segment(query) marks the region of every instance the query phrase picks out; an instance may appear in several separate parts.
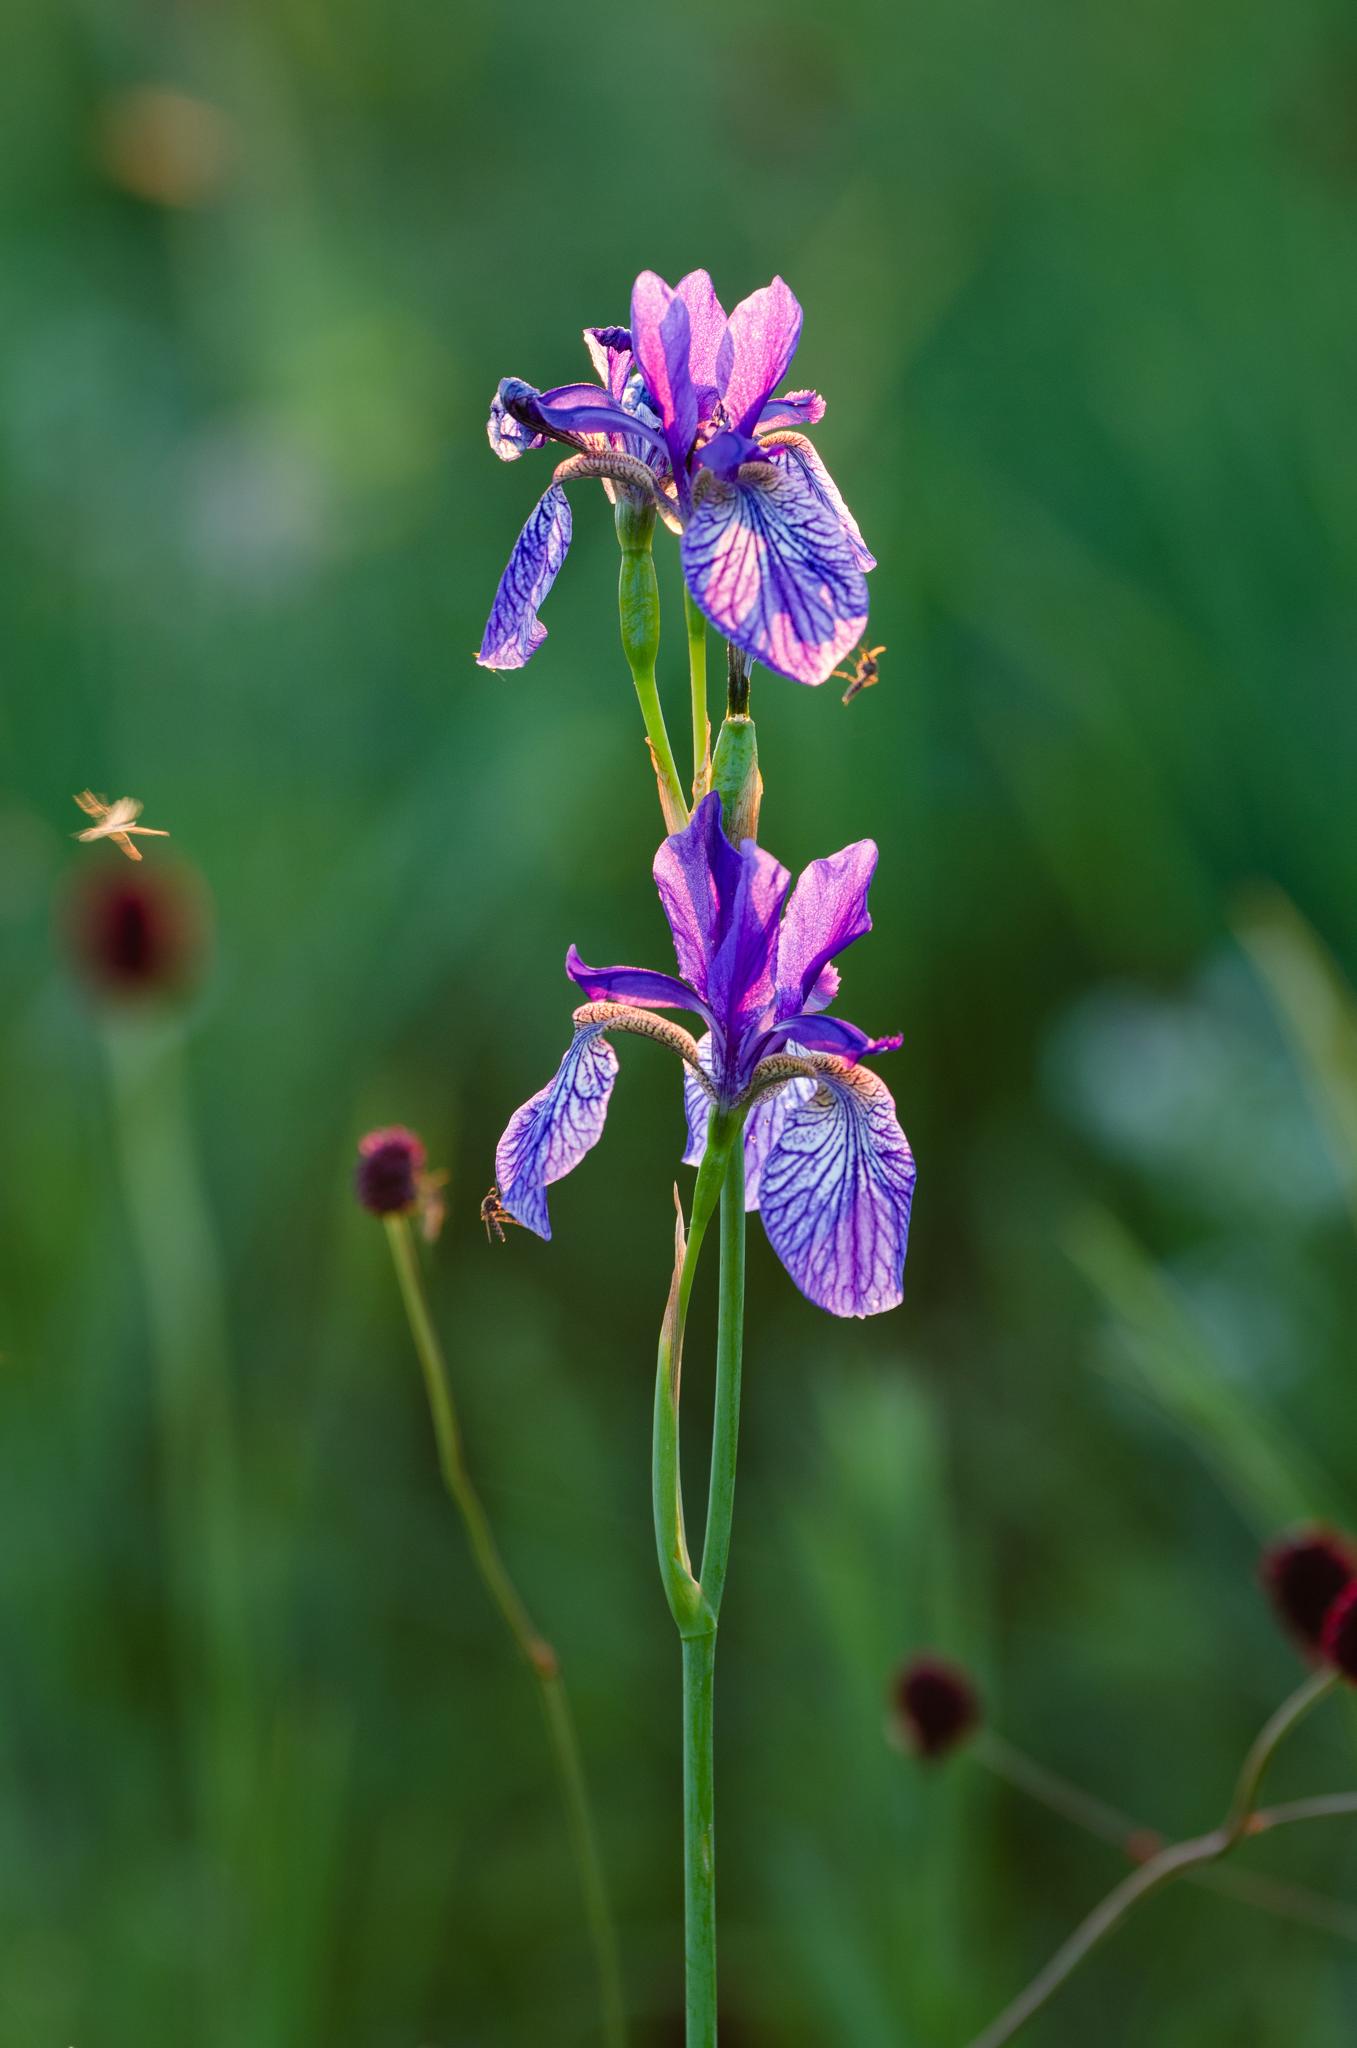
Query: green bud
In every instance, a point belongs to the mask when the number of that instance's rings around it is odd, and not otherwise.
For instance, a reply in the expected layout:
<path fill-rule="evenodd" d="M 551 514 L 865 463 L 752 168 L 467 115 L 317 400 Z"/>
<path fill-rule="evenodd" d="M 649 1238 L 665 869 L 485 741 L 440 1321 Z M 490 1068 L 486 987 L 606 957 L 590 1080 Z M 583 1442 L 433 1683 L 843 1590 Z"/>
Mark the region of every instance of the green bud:
<path fill-rule="evenodd" d="M 746 714 L 729 713 L 724 720 L 718 737 L 712 765 L 712 787 L 721 795 L 723 822 L 726 837 L 737 847 L 744 838 L 757 839 L 763 784 L 759 768 L 754 720 Z"/>

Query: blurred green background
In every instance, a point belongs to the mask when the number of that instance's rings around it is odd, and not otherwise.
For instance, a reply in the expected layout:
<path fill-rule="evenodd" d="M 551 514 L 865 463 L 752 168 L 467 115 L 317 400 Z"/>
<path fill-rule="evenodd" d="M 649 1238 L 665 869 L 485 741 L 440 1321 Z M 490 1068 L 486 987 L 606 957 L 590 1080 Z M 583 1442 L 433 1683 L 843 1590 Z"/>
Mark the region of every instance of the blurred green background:
<path fill-rule="evenodd" d="M 496 678 L 471 662 L 499 570 L 549 464 L 496 464 L 482 425 L 498 377 L 578 378 L 583 324 L 625 320 L 633 273 L 709 265 L 727 304 L 782 271 L 807 309 L 796 375 L 830 400 L 817 440 L 882 562 L 870 583 L 883 683 L 853 704 L 756 674 L 768 844 L 793 867 L 865 833 L 881 841 L 875 934 L 846 962 L 845 1014 L 907 1037 L 889 1073 L 921 1165 L 904 1309 L 839 1325 L 804 1304 L 753 1231 L 744 1456 L 718 1698 L 723 1990 L 730 2048 L 951 2048 L 990 2016 L 1117 1873 L 1116 1858 L 957 1762 L 926 1775 L 882 1741 L 889 1669 L 923 1642 L 973 1660 L 1004 1733 L 1156 1827 L 1194 1830 L 1220 1813 L 1244 1742 L 1297 1674 L 1252 1582 L 1258 1540 L 1297 1514 L 1353 1510 L 1357 1038 L 1334 975 L 1357 969 L 1353 384 L 1357 35 L 1339 0 L 1012 8 L 990 0 L 559 10 L 367 0 L 10 0 L 0 92 L 0 617 L 0 2043 L 5 2048 L 506 2048 L 596 2041 L 591 1965 L 540 1723 L 444 1499 L 382 1231 L 351 1200 L 354 1141 L 373 1122 L 408 1121 L 451 1172 L 449 1225 L 426 1262 L 480 1478 L 516 1575 L 565 1659 L 617 1900 L 638 2044 L 673 2044 L 680 2001 L 677 1648 L 654 1570 L 648 1486 L 649 1383 L 669 1261 L 680 1099 L 671 1062 L 630 1042 L 605 1143 L 553 1197 L 556 1240 L 487 1248 L 477 1215 L 502 1123 L 559 1059 L 572 1001 L 562 954 L 664 963 L 667 940 L 647 872 L 658 817 L 615 627 L 616 549 L 600 493 L 576 491 L 576 543 L 530 668 Z M 1149 1906 L 1030 2032 L 1034 2045 L 1350 2043 L 1357 1947 L 1202 1892 Z M 124 1014 L 81 993 L 61 937 L 72 883 L 120 856 L 70 842 L 84 785 L 145 799 L 153 870 L 191 862 L 216 906 L 211 971 L 177 1014 Z M 1357 1901 L 1357 1843 L 1342 1825 L 1248 1850 L 1252 1864 Z M 1352 1778 L 1352 1730 L 1331 1706 L 1282 1761 L 1277 1785 L 1318 1791 Z M 660 537 L 672 730 L 685 731 L 678 565 Z M 710 1389 L 702 1297 L 685 1376 L 699 1429 Z"/>

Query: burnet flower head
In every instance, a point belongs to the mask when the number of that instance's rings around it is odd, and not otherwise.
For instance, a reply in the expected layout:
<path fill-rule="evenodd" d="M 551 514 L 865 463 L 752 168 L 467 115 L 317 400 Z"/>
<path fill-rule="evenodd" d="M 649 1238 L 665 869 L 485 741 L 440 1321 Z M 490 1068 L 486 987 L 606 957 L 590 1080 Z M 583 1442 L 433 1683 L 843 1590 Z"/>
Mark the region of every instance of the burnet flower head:
<path fill-rule="evenodd" d="M 701 1161 L 711 1109 L 743 1116 L 747 1208 L 760 1211 L 769 1241 L 794 1281 L 811 1300 L 837 1316 L 866 1316 L 899 1304 L 916 1166 L 886 1085 L 860 1058 L 899 1047 L 899 1037 L 874 1038 L 828 1011 L 840 988 L 835 958 L 872 927 L 866 900 L 878 853 L 869 839 L 810 864 L 790 891 L 788 870 L 749 839 L 735 849 L 722 831 L 720 797 L 713 792 L 700 803 L 688 827 L 664 840 L 654 862 L 654 877 L 673 937 L 680 975 L 624 966 L 590 968 L 571 946 L 565 968 L 591 1000 L 576 1011 L 574 1037 L 554 1078 L 515 1113 L 496 1150 L 497 1177 L 503 1207 L 544 1239 L 550 1235 L 546 1187 L 573 1169 L 601 1137 L 618 1064 L 608 1034 L 633 1031 L 665 1043 L 686 1061 L 687 1162 Z M 707 1027 L 700 1042 L 656 1012 L 693 1012 Z"/>
<path fill-rule="evenodd" d="M 600 382 L 539 390 L 515 377 L 502 380 L 487 425 L 492 448 L 506 462 L 555 440 L 576 451 L 558 469 L 515 544 L 495 598 L 477 661 L 493 670 L 522 667 L 547 636 L 537 614 L 565 559 L 573 530 L 564 484 L 578 478 L 601 478 L 609 492 L 652 504 L 679 539 L 683 571 L 691 596 L 713 625 L 748 656 L 797 681 L 821 683 L 861 636 L 869 609 L 864 573 L 876 564 L 827 469 L 800 429 L 821 419 L 825 403 L 813 390 L 774 396 L 796 354 L 802 308 L 781 278 L 744 299 L 727 317 L 706 272 L 698 269 L 672 288 L 652 272 L 641 273 L 633 289 L 630 327 L 587 328 L 584 337 Z"/>

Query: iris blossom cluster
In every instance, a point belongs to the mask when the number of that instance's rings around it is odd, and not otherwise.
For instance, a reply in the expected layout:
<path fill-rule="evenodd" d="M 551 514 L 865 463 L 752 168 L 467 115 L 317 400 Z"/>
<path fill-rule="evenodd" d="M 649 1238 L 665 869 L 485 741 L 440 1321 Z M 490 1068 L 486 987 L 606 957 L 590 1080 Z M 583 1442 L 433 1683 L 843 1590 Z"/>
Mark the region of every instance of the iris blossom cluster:
<path fill-rule="evenodd" d="M 889 1091 L 860 1058 L 899 1047 L 899 1037 L 871 1038 L 855 1025 L 827 1014 L 840 986 L 834 959 L 872 927 L 866 901 L 878 851 L 868 839 L 809 865 L 789 894 L 789 871 L 750 839 L 733 848 L 722 831 L 720 798 L 714 792 L 700 803 L 688 827 L 666 839 L 655 858 L 653 875 L 672 934 L 681 976 L 624 966 L 592 968 L 570 948 L 566 971 L 591 1000 L 574 1013 L 574 1037 L 554 1078 L 515 1113 L 497 1148 L 497 1175 L 503 1207 L 520 1223 L 549 1238 L 547 1186 L 571 1171 L 600 1139 L 618 1067 L 609 1033 L 636 1032 L 664 1043 L 684 1059 L 689 1164 L 701 1161 L 712 1111 L 743 1116 L 746 1207 L 760 1211 L 768 1239 L 794 1281 L 813 1302 L 839 1316 L 866 1316 L 899 1304 L 915 1167 Z M 655 1012 L 689 1011 L 707 1025 L 701 1041 Z"/>
<path fill-rule="evenodd" d="M 600 478 L 610 495 L 652 507 L 679 538 L 684 580 L 705 618 L 747 656 L 799 682 L 822 683 L 862 634 L 868 610 L 865 572 L 876 564 L 834 482 L 802 428 L 822 418 L 825 403 L 814 390 L 774 396 L 795 355 L 802 323 L 801 306 L 781 278 L 748 296 L 727 317 L 706 272 L 697 269 L 672 288 L 652 272 L 641 273 L 633 289 L 630 327 L 587 328 L 585 338 L 599 382 L 539 390 L 516 378 L 501 381 L 487 427 L 494 453 L 507 462 L 554 441 L 571 449 L 519 536 L 497 591 L 477 661 L 491 669 L 521 668 L 547 636 L 537 614 L 565 559 L 573 529 L 565 484 L 580 478 Z"/>

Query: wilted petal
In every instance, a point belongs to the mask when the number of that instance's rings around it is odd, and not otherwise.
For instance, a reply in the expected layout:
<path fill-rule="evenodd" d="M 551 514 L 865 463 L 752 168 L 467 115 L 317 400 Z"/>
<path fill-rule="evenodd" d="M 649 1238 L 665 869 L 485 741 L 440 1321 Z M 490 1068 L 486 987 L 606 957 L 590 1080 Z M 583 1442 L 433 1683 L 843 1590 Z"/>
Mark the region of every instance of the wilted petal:
<path fill-rule="evenodd" d="M 859 527 L 826 466 L 810 442 L 765 444 L 763 452 L 777 467 L 798 478 L 818 497 L 839 520 L 847 537 L 854 562 L 865 573 L 877 566 L 876 559 L 864 541 Z"/>
<path fill-rule="evenodd" d="M 814 390 L 787 393 L 768 401 L 760 412 L 756 431 L 763 433 L 776 428 L 794 428 L 818 423 L 825 415 L 826 403 L 822 396 Z"/>
<path fill-rule="evenodd" d="M 614 326 L 583 329 L 583 337 L 599 380 L 615 400 L 620 401 L 634 362 L 630 330 Z"/>
<path fill-rule="evenodd" d="M 861 636 L 867 617 L 867 590 L 848 532 L 830 506 L 800 479 L 769 463 L 750 464 L 734 482 L 712 484 L 695 508 L 680 545 L 686 582 L 699 608 L 719 630 L 757 660 L 792 679 L 811 684 L 822 682 Z"/>
<path fill-rule="evenodd" d="M 772 283 L 748 296 L 732 311 L 718 360 L 718 376 L 729 421 L 737 431 L 749 433 L 756 423 L 765 402 L 784 377 L 794 355 L 801 333 L 802 311 L 794 295 L 779 276 Z"/>
<path fill-rule="evenodd" d="M 525 453 L 538 449 L 546 445 L 546 436 L 525 426 L 507 410 L 498 388 L 492 400 L 487 425 L 487 434 L 492 451 L 503 461 L 516 461 Z"/>
<path fill-rule="evenodd" d="M 511 1216 L 544 1239 L 551 1237 L 546 1188 L 572 1170 L 601 1137 L 617 1069 L 617 1055 L 602 1034 L 603 1025 L 579 1026 L 554 1078 L 515 1113 L 496 1148 L 496 1176 L 501 1202 Z"/>
<path fill-rule="evenodd" d="M 779 935 L 776 968 L 776 1015 L 783 1018 L 808 1007 L 824 1007 L 808 1001 L 825 966 L 873 926 L 866 899 L 879 857 L 876 842 L 864 838 L 832 856 L 813 861 L 797 880 L 789 899 Z"/>
<path fill-rule="evenodd" d="M 584 963 L 572 944 L 566 957 L 566 972 L 593 1001 L 614 1001 L 644 1008 L 677 1008 L 706 1016 L 706 1007 L 701 998 L 685 982 L 667 974 L 625 966 L 594 968 Z"/>
<path fill-rule="evenodd" d="M 664 447 L 660 435 L 627 410 L 604 389 L 590 384 L 568 385 L 541 392 L 519 379 L 504 379 L 498 390 L 504 410 L 528 430 L 576 447 L 586 446 L 590 437 L 601 433 L 638 435 L 658 449 Z"/>
<path fill-rule="evenodd" d="M 838 1316 L 863 1318 L 899 1304 L 916 1168 L 887 1087 L 871 1069 L 846 1065 L 820 1077 L 809 1100 L 791 1102 L 761 1171 L 760 1206 L 768 1239 L 795 1283 L 817 1305 Z"/>
<path fill-rule="evenodd" d="M 519 536 L 498 587 L 477 660 L 481 666 L 496 670 L 522 668 L 548 635 L 536 614 L 549 592 L 568 552 L 572 530 L 571 510 L 563 487 L 553 483 L 541 498 Z"/>

